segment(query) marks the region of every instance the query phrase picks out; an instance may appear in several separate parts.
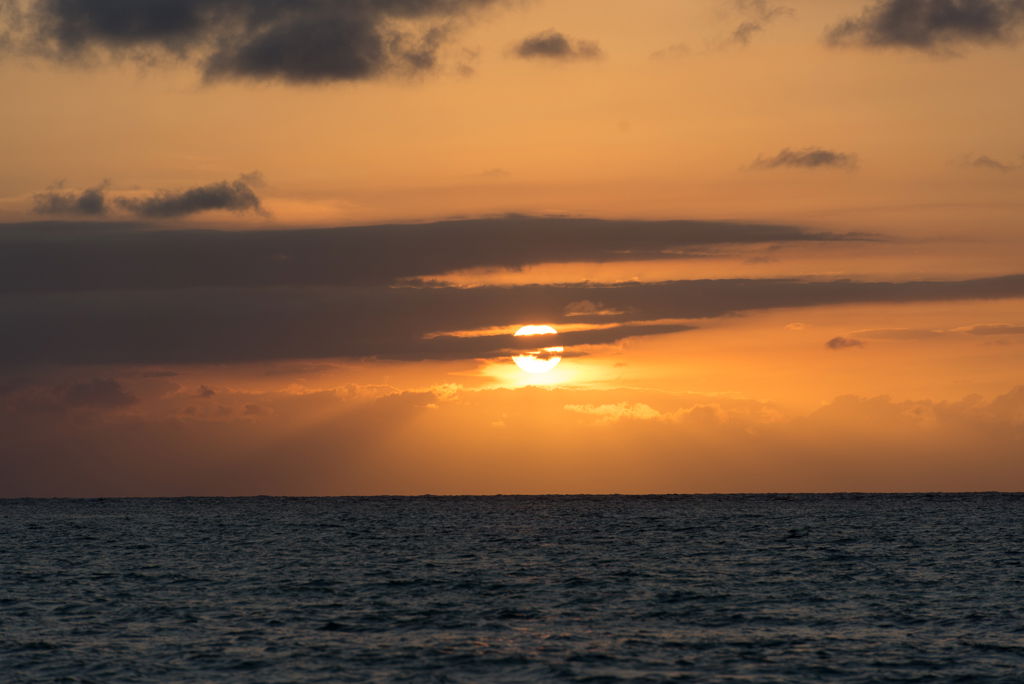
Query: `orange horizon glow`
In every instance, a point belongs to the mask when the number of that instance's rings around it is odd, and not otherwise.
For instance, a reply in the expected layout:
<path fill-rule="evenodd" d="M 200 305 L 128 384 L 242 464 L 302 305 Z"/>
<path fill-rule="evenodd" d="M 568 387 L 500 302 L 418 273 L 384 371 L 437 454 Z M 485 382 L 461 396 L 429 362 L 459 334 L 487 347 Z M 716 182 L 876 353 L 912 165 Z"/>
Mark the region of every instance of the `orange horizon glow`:
<path fill-rule="evenodd" d="M 225 3 L 164 35 L 149 3 L 126 3 L 117 32 L 93 12 L 105 3 L 19 1 L 0 8 L 0 151 L 0 432 L 0 496 L 229 493 L 356 494 L 1024 489 L 1024 88 L 1012 88 L 1024 58 L 1017 20 L 982 33 L 927 26 L 924 2 L 910 33 L 881 24 L 841 45 L 830 39 L 834 26 L 860 27 L 885 0 L 755 2 L 708 0 L 538 0 L 529 2 L 295 3 L 259 15 L 333 27 L 306 12 L 359 6 L 359 21 L 340 21 L 382 48 L 346 58 L 347 37 L 327 34 L 331 51 L 274 43 L 264 62 L 211 73 L 214 55 L 247 36 L 221 33 L 221 23 L 247 27 L 246 3 Z M 515 51 L 525 38 L 549 30 L 564 34 L 568 48 L 526 58 Z"/>

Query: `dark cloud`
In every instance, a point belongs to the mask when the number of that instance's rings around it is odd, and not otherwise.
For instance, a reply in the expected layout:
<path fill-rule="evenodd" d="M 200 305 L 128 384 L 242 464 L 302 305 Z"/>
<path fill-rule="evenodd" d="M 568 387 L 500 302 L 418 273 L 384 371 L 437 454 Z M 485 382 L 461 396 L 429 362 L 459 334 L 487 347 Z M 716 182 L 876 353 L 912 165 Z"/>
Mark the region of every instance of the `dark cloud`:
<path fill-rule="evenodd" d="M 820 148 L 810 147 L 797 150 L 785 148 L 773 157 L 766 158 L 760 157 L 752 164 L 753 168 L 760 169 L 793 168 L 842 168 L 851 169 L 856 166 L 856 158 L 850 154 Z"/>
<path fill-rule="evenodd" d="M 249 185 L 243 179 L 231 182 L 225 181 L 188 189 L 180 192 L 164 191 L 147 198 L 131 198 L 119 197 L 114 200 L 117 206 L 146 218 L 175 218 L 212 210 L 227 210 L 236 212 L 253 211 L 260 214 L 265 214 L 258 197 Z"/>
<path fill-rule="evenodd" d="M 119 408 L 133 404 L 137 401 L 135 397 L 124 390 L 118 381 L 111 379 L 95 379 L 90 381 L 71 385 L 63 389 L 63 398 L 68 406 L 76 408 L 99 408 L 104 409 Z"/>
<path fill-rule="evenodd" d="M 107 208 L 104 191 L 107 183 L 85 190 L 80 193 L 66 192 L 59 190 L 53 190 L 37 194 L 33 196 L 34 203 L 33 212 L 38 214 L 53 215 L 101 216 L 106 214 Z"/>
<path fill-rule="evenodd" d="M 476 267 L 516 268 L 535 263 L 665 259 L 752 244 L 826 242 L 867 239 L 871 236 L 815 233 L 791 226 L 695 221 L 627 221 L 511 216 L 424 224 L 367 226 L 325 229 L 245 231 L 201 231 L 118 229 L 119 224 L 11 224 L 0 228 L 0 292 L 159 288 L 351 285 L 378 285 Z M 158 202 L 154 207 L 181 206 L 182 193 L 174 201 Z"/>
<path fill-rule="evenodd" d="M 89 62 L 97 53 L 143 60 L 188 59 L 197 62 L 207 78 L 278 79 L 291 82 L 316 82 L 369 79 L 392 73 L 416 73 L 433 69 L 454 22 L 473 11 L 496 3 L 500 0 L 268 0 L 260 3 L 247 0 L 153 0 L 129 2 L 122 0 L 28 0 L 25 11 L 7 22 L 20 49 L 63 61 Z"/>
<path fill-rule="evenodd" d="M 216 395 L 215 391 L 203 384 L 196 392 L 196 397 L 204 399 L 211 398 Z"/>
<path fill-rule="evenodd" d="M 824 345 L 828 348 L 836 351 L 850 348 L 863 347 L 864 343 L 859 340 L 855 339 L 838 336 L 827 341 Z"/>
<path fill-rule="evenodd" d="M 864 9 L 860 16 L 845 19 L 827 32 L 825 41 L 833 46 L 854 44 L 870 47 L 901 47 L 931 51 L 946 49 L 961 43 L 988 44 L 1013 40 L 1017 28 L 1024 22 L 1024 3 L 1020 0 L 878 0 Z"/>
<path fill-rule="evenodd" d="M 581 40 L 573 40 L 561 33 L 553 30 L 549 30 L 527 37 L 515 47 L 515 54 L 523 58 L 540 58 L 562 60 L 585 59 L 594 59 L 602 56 L 602 51 L 596 42 Z"/>
<path fill-rule="evenodd" d="M 746 311 L 869 302 L 917 302 L 1024 297 L 1024 275 L 957 281 L 865 282 L 786 279 L 673 281 L 656 283 L 537 285 L 513 287 L 455 287 L 189 288 L 177 290 L 108 291 L 0 296 L 0 316 L 7 332 L 0 340 L 0 362 L 10 365 L 136 363 L 148 364 L 253 362 L 281 359 L 339 358 L 440 359 L 496 358 L 535 345 L 537 341 L 505 335 L 458 337 L 442 333 L 540 322 L 614 324 L 606 328 L 569 332 L 544 340 L 545 346 L 607 344 L 632 336 L 687 331 L 687 324 L 646 325 L 650 321 L 713 318 Z M 566 306 L 583 300 L 598 301 L 619 314 L 587 316 L 566 314 Z"/>

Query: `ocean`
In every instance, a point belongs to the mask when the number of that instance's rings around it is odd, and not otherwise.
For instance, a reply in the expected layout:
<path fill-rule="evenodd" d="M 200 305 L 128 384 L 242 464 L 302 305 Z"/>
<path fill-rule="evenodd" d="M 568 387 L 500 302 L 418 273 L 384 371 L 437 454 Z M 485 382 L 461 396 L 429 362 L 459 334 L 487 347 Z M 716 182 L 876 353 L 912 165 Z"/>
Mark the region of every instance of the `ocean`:
<path fill-rule="evenodd" d="M 1000 494 L 830 495 L 560 496 L 177 499 L 0 500 L 0 682 L 587 682 L 744 681 L 751 682 L 1024 681 L 1024 495 Z"/>

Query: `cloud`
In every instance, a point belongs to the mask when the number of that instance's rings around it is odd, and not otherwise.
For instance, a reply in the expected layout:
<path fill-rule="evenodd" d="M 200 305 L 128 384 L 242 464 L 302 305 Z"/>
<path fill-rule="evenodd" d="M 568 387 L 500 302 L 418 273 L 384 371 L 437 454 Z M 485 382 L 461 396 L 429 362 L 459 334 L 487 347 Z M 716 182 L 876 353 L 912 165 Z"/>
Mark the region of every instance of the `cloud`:
<path fill-rule="evenodd" d="M 756 22 L 743 22 L 734 30 L 730 37 L 730 42 L 732 42 L 744 45 L 748 45 L 752 39 L 753 35 L 758 32 L 763 30 L 763 24 Z"/>
<path fill-rule="evenodd" d="M 624 420 L 662 420 L 668 417 L 645 403 L 624 403 L 595 405 L 591 404 L 566 404 L 563 408 L 569 412 L 595 416 L 602 422 L 612 423 Z"/>
<path fill-rule="evenodd" d="M 565 332 L 543 342 L 575 349 L 614 343 L 630 337 L 684 332 L 692 328 L 687 320 L 716 318 L 747 311 L 870 302 L 926 302 L 1024 297 L 1024 275 L 957 281 L 863 282 L 845 280 L 755 279 L 701 280 L 650 283 L 533 285 L 512 287 L 237 287 L 19 294 L 0 296 L 0 319 L 13 334 L 0 337 L 0 364 L 10 367 L 33 364 L 164 364 L 260 362 L 283 359 L 373 358 L 404 360 L 500 358 L 537 342 L 507 334 L 483 334 L 474 338 L 444 333 L 547 322 L 555 326 L 571 323 L 595 323 L 602 328 Z M 586 299 L 623 313 L 617 315 L 569 316 L 565 306 Z"/>
<path fill-rule="evenodd" d="M 149 62 L 186 59 L 197 64 L 207 79 L 240 78 L 307 83 L 373 79 L 390 74 L 417 73 L 433 70 L 456 23 L 474 11 L 495 4 L 500 0 L 290 0 L 286 2 L 251 2 L 247 0 L 181 0 L 153 2 L 124 2 L 120 0 L 28 0 L 23 10 L 7 22 L 11 39 L 21 50 L 57 60 L 89 64 L 99 55 Z"/>
<path fill-rule="evenodd" d="M 862 11 L 860 16 L 845 19 L 827 31 L 826 42 L 831 45 L 859 45 L 867 47 L 901 47 L 928 51 L 947 50 L 960 43 L 986 44 L 1010 42 L 1014 37 L 1017 29 L 1024 21 L 1024 4 L 1019 0 L 877 0 Z"/>
<path fill-rule="evenodd" d="M 147 198 L 132 198 L 120 197 L 113 200 L 117 206 L 146 218 L 175 218 L 212 210 L 227 210 L 237 212 L 253 211 L 262 215 L 266 214 L 262 208 L 259 198 L 247 183 L 242 179 L 231 182 L 224 181 L 192 188 L 179 192 L 163 191 Z"/>
<path fill-rule="evenodd" d="M 620 310 L 610 309 L 599 302 L 593 302 L 589 300 L 582 300 L 575 302 L 571 302 L 564 307 L 563 311 L 567 317 L 582 316 L 592 317 L 603 316 L 614 316 L 626 313 Z"/>
<path fill-rule="evenodd" d="M 734 8 L 741 20 L 729 34 L 712 42 L 708 47 L 709 51 L 726 49 L 734 45 L 748 46 L 755 35 L 765 30 L 770 23 L 783 16 L 792 16 L 795 12 L 791 7 L 773 4 L 766 0 L 735 0 Z M 656 59 L 676 58 L 689 55 L 691 51 L 686 43 L 676 43 L 653 53 L 652 57 Z"/>
<path fill-rule="evenodd" d="M 962 331 L 972 335 L 1015 335 L 1024 334 L 1024 326 L 1020 325 L 990 324 L 985 325 L 977 325 L 961 329 Z"/>
<path fill-rule="evenodd" d="M 830 349 L 836 351 L 850 348 L 863 347 L 864 343 L 860 340 L 838 336 L 826 341 L 825 346 Z"/>
<path fill-rule="evenodd" d="M 522 58 L 538 58 L 560 60 L 593 59 L 601 57 L 603 53 L 596 42 L 571 39 L 558 31 L 549 30 L 527 37 L 515 47 L 515 54 Z"/>
<path fill-rule="evenodd" d="M 1024 334 L 1024 326 L 1001 324 L 988 324 L 984 325 L 965 326 L 948 329 L 894 328 L 884 329 L 871 329 L 859 330 L 849 333 L 849 337 L 903 341 L 914 341 L 945 338 L 966 334 L 986 336 L 991 335 L 1011 335 Z"/>
<path fill-rule="evenodd" d="M 469 268 L 517 268 L 535 263 L 664 259 L 678 257 L 681 252 L 755 244 L 807 243 L 875 239 L 868 235 L 819 233 L 791 226 L 703 221 L 639 221 L 509 216 L 424 224 L 400 224 L 321 229 L 226 231 L 193 231 L 142 229 L 138 226 L 94 222 L 60 225 L 0 224 L 0 246 L 7 235 L 18 243 L 18 250 L 0 249 L 0 292 L 219 287 L 382 285 Z M 258 201 L 248 190 L 236 191 L 230 185 L 225 192 L 186 192 L 133 201 L 153 214 L 211 206 L 210 200 L 247 207 Z"/>
<path fill-rule="evenodd" d="M 777 18 L 783 16 L 790 16 L 794 14 L 794 10 L 790 7 L 770 4 L 767 0 L 736 0 L 737 9 L 748 18 L 736 27 L 726 42 L 744 45 L 748 45 L 755 34 L 764 30 L 766 26 Z"/>
<path fill-rule="evenodd" d="M 966 159 L 966 165 L 977 168 L 992 170 L 1002 172 L 1007 172 L 1019 168 L 1018 166 L 1001 162 L 986 155 L 980 155 Z"/>
<path fill-rule="evenodd" d="M 34 203 L 33 212 L 38 214 L 49 215 L 103 216 L 107 211 L 106 199 L 104 192 L 107 184 L 103 183 L 95 187 L 84 190 L 80 193 L 68 192 L 63 192 L 56 190 L 35 194 L 33 198 Z"/>
<path fill-rule="evenodd" d="M 796 150 L 785 148 L 773 157 L 766 158 L 760 157 L 752 163 L 754 169 L 801 168 L 839 168 L 852 169 L 856 167 L 856 157 L 850 154 L 813 147 Z"/>
<path fill-rule="evenodd" d="M 933 339 L 941 337 L 947 334 L 947 331 L 940 330 L 905 328 L 892 328 L 890 329 L 871 329 L 855 331 L 851 335 L 873 339 L 898 340 L 916 340 Z"/>

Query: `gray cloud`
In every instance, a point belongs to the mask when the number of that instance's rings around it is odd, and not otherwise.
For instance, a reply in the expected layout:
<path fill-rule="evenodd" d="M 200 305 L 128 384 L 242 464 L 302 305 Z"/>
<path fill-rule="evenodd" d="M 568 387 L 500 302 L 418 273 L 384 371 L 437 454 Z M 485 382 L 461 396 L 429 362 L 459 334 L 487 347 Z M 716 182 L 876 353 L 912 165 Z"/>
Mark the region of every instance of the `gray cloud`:
<path fill-rule="evenodd" d="M 125 2 L 121 0 L 27 0 L 22 10 L 6 20 L 6 31 L 22 50 L 55 59 L 88 63 L 99 53 L 118 58 L 127 57 L 151 62 L 162 58 L 197 61 L 207 79 L 228 78 L 277 79 L 292 82 L 317 82 L 370 79 L 393 73 L 412 73 L 432 70 L 456 20 L 477 9 L 496 3 L 500 0 L 302 0 L 254 2 L 247 0 L 154 0 L 146 2 Z"/>
<path fill-rule="evenodd" d="M 105 192 L 106 182 L 98 186 L 84 190 L 80 193 L 68 192 L 53 190 L 33 195 L 34 206 L 33 213 L 48 215 L 64 215 L 103 216 L 107 210 Z"/>
<path fill-rule="evenodd" d="M 544 346 L 566 345 L 568 355 L 585 353 L 588 345 L 613 344 L 625 338 L 687 331 L 691 320 L 765 309 L 865 302 L 907 302 L 1024 296 L 1024 276 L 957 281 L 867 282 L 785 279 L 553 284 L 510 287 L 457 287 L 421 280 L 425 276 L 471 267 L 513 267 L 542 262 L 677 258 L 691 250 L 700 255 L 733 246 L 872 239 L 868 236 L 812 233 L 790 226 L 684 221 L 644 222 L 511 216 L 420 225 L 374 226 L 311 230 L 241 231 L 154 230 L 145 226 L 89 222 L 20 224 L 0 227 L 0 316 L 6 332 L 0 339 L 0 364 L 9 367 L 45 364 L 152 364 L 257 362 L 288 359 L 375 358 L 406 360 L 496 358 L 534 347 L 537 340 L 490 334 L 467 337 L 451 333 L 541 322 L 599 324 L 600 328 L 567 332 L 544 341 Z"/>
<path fill-rule="evenodd" d="M 829 349 L 837 351 L 844 349 L 863 347 L 864 343 L 860 340 L 838 336 L 826 341 L 825 346 Z"/>
<path fill-rule="evenodd" d="M 797 150 L 785 148 L 773 157 L 757 157 L 752 166 L 757 169 L 796 168 L 842 168 L 851 169 L 856 167 L 856 157 L 850 154 L 814 147 L 810 147 Z"/>
<path fill-rule="evenodd" d="M 782 16 L 791 16 L 795 11 L 788 6 L 774 5 L 765 0 L 736 0 L 737 9 L 748 18 L 742 22 L 734 29 L 727 42 L 736 43 L 743 45 L 749 44 L 755 34 L 764 30 L 769 23 Z"/>
<path fill-rule="evenodd" d="M 0 340 L 0 363 L 8 365 L 138 363 L 147 364 L 252 362 L 279 359 L 369 357 L 405 360 L 495 358 L 536 345 L 536 341 L 507 335 L 456 337 L 439 333 L 541 322 L 615 324 L 608 328 L 568 332 L 544 340 L 544 346 L 608 344 L 628 337 L 686 331 L 687 324 L 646 325 L 650 321 L 713 318 L 747 311 L 869 302 L 915 302 L 1024 297 L 1024 275 L 959 281 L 861 282 L 787 279 L 674 281 L 655 283 L 536 285 L 513 287 L 348 287 L 208 288 L 11 295 L 0 295 L 0 316 L 7 332 Z M 566 314 L 567 305 L 588 299 L 620 313 L 585 316 Z"/>
<path fill-rule="evenodd" d="M 253 211 L 257 213 L 264 214 L 259 198 L 248 184 L 241 179 L 231 182 L 225 181 L 188 189 L 180 192 L 163 191 L 145 199 L 117 197 L 114 201 L 117 206 L 146 218 L 174 218 L 212 210 L 227 210 L 236 212 Z"/>
<path fill-rule="evenodd" d="M 972 335 L 1015 335 L 1024 334 L 1024 326 L 1020 325 L 992 324 L 986 325 L 976 325 L 965 329 L 962 331 Z"/>
<path fill-rule="evenodd" d="M 562 60 L 585 59 L 595 59 L 602 56 L 602 51 L 596 42 L 571 39 L 560 32 L 549 30 L 527 37 L 515 47 L 515 54 L 523 58 L 540 58 Z"/>
<path fill-rule="evenodd" d="M 845 19 L 827 32 L 825 41 L 833 46 L 854 44 L 870 47 L 901 47 L 930 51 L 948 49 L 959 43 L 988 44 L 1013 40 L 1017 27 L 1024 23 L 1024 3 L 1020 0 L 878 0 L 864 9 L 860 16 Z"/>
<path fill-rule="evenodd" d="M 1017 166 L 1003 163 L 986 155 L 979 155 L 968 160 L 967 164 L 972 167 L 992 170 L 1003 172 L 1007 172 L 1018 168 Z"/>
<path fill-rule="evenodd" d="M 369 226 L 322 229 L 234 231 L 152 230 L 126 223 L 0 224 L 0 292 L 171 288 L 354 285 L 382 285 L 474 267 L 516 268 L 536 263 L 662 259 L 704 254 L 750 244 L 779 244 L 874 239 L 867 235 L 815 233 L 791 226 L 697 221 L 634 221 L 508 216 L 427 224 Z M 186 192 L 169 201 L 149 200 L 154 208 L 182 207 Z"/>

